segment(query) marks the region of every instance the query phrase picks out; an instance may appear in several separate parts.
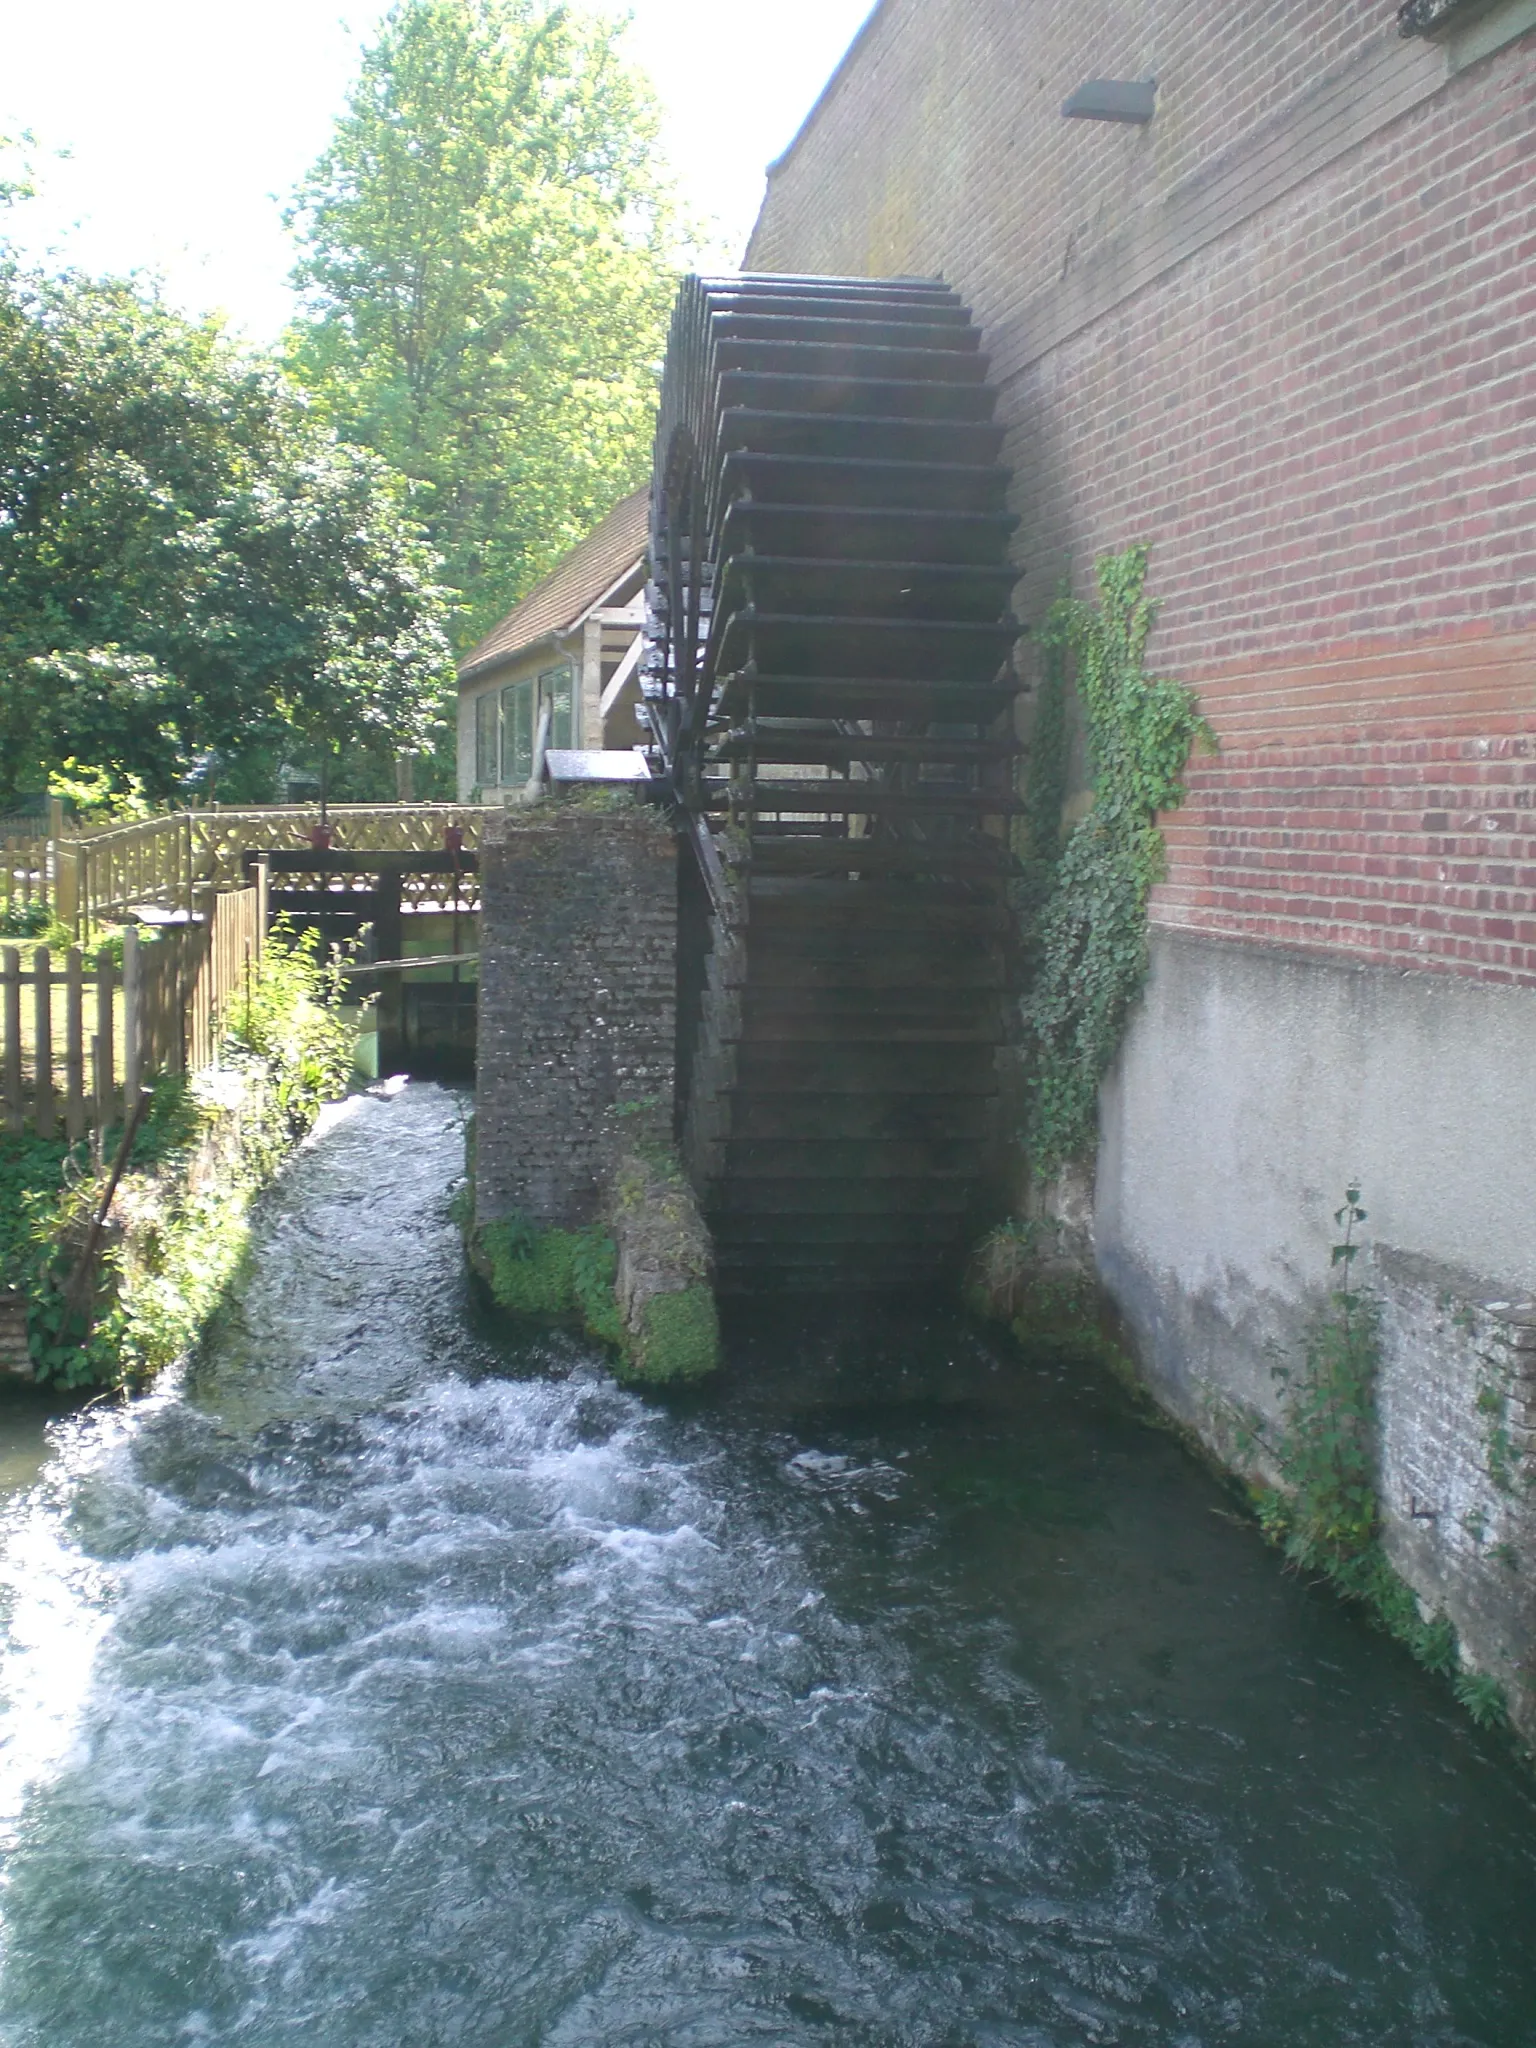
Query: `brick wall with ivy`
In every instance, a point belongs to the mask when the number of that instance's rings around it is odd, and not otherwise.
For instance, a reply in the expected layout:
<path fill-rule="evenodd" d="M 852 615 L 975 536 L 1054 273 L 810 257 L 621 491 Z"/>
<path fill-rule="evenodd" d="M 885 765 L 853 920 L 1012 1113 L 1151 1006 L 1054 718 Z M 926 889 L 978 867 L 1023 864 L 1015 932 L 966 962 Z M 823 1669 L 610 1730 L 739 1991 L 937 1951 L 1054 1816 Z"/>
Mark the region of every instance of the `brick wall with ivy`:
<path fill-rule="evenodd" d="M 1168 869 L 1150 904 L 1155 926 L 1536 987 L 1536 290 L 1535 36 L 1515 2 L 1448 14 L 1443 35 L 1404 37 L 1395 0 L 1132 0 L 1113 8 L 1067 0 L 884 0 L 771 181 L 748 261 L 759 269 L 945 274 L 977 311 L 1000 385 L 1020 528 L 1020 615 L 1042 621 L 1064 573 L 1087 596 L 1097 555 L 1150 543 L 1149 591 L 1161 605 L 1148 663 L 1194 687 L 1222 751 L 1191 766 L 1185 807 L 1167 825 Z M 1085 78 L 1156 76 L 1157 114 L 1145 128 L 1063 121 L 1059 104 Z"/>

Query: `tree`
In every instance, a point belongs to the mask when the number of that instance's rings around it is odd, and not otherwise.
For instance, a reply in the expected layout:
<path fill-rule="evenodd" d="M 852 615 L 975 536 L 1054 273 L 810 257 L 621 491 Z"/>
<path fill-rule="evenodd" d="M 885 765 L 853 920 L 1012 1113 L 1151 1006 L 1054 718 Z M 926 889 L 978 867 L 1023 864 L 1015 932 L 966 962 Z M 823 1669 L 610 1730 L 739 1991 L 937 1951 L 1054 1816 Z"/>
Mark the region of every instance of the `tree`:
<path fill-rule="evenodd" d="M 679 231 L 656 153 L 657 111 L 649 90 L 620 56 L 618 24 L 542 0 L 401 0 L 365 57 L 346 112 L 288 216 L 304 247 L 295 274 L 305 305 L 290 341 L 290 367 L 320 398 L 341 432 L 377 450 L 418 484 L 422 513 L 451 585 L 465 597 L 461 639 L 472 642 L 544 569 L 647 473 L 657 376 L 674 287 Z"/>
<path fill-rule="evenodd" d="M 28 274 L 0 254 L 0 804 L 69 763 L 121 791 L 140 787 L 156 801 L 175 795 L 189 773 L 301 746 L 406 751 L 430 746 L 451 676 L 443 594 L 435 582 L 435 560 L 407 510 L 404 484 L 371 452 L 341 443 L 278 368 L 231 345 L 213 324 L 184 320 L 138 283 Z"/>

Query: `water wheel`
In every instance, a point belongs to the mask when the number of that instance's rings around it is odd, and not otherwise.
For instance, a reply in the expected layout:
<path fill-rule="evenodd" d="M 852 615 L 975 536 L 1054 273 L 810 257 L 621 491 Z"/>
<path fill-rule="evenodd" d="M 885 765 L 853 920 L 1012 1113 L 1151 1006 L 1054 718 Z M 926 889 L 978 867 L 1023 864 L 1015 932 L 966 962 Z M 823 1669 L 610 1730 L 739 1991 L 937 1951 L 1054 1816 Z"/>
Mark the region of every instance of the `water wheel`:
<path fill-rule="evenodd" d="M 1013 810 L 1011 518 L 980 334 L 955 294 L 938 281 L 749 276 L 685 281 L 675 311 L 663 386 L 653 495 L 649 640 L 643 689 L 656 772 L 668 778 L 689 850 L 683 879 L 678 1064 L 681 1143 L 716 1239 L 722 1288 L 928 1285 L 949 1275 L 993 1195 L 1009 946 L 1007 818 Z"/>

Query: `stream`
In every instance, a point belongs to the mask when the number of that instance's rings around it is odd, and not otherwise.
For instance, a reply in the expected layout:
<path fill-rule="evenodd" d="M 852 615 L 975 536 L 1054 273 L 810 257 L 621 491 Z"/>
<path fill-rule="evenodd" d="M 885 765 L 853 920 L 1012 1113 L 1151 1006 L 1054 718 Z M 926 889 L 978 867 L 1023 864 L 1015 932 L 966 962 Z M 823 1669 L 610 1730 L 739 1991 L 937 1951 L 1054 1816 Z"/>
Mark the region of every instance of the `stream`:
<path fill-rule="evenodd" d="M 0 2041 L 7 2048 L 279 2048 L 799 2048 L 1097 2048 L 1529 2048 L 1536 2043 L 1536 1778 L 1362 1619 L 1284 1571 L 1215 1480 L 1096 1374 L 986 1334 L 957 1317 L 777 1307 L 738 1318 L 721 1387 L 665 1406 L 624 1391 L 576 1339 L 508 1337 L 471 1301 L 448 1201 L 462 1164 L 464 1097 L 431 1084 L 390 1085 L 335 1107 L 260 1208 L 252 1269 L 197 1361 L 145 1398 L 52 1420 L 42 1463 L 12 1449 L 1 1538 Z"/>

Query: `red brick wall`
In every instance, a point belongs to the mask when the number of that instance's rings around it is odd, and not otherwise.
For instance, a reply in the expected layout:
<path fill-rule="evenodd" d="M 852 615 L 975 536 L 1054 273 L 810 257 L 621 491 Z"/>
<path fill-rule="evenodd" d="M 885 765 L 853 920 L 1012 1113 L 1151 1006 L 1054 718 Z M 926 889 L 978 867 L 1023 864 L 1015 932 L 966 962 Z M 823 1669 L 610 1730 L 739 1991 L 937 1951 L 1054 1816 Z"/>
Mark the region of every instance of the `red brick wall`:
<path fill-rule="evenodd" d="M 1151 659 L 1197 687 L 1223 751 L 1192 766 L 1188 807 L 1168 823 L 1170 868 L 1153 908 L 1161 923 L 1536 986 L 1536 35 L 1526 34 L 1451 76 L 1442 49 L 1398 41 L 1386 0 L 1152 1 L 887 0 L 795 148 L 776 172 L 749 259 L 758 268 L 943 272 L 968 296 L 988 332 L 1016 476 L 1022 616 L 1038 618 L 1064 573 L 1086 589 L 1095 553 L 1147 540 L 1162 614 Z M 1158 116 L 1144 132 L 1060 121 L 1059 100 L 1085 76 L 1158 76 Z"/>

